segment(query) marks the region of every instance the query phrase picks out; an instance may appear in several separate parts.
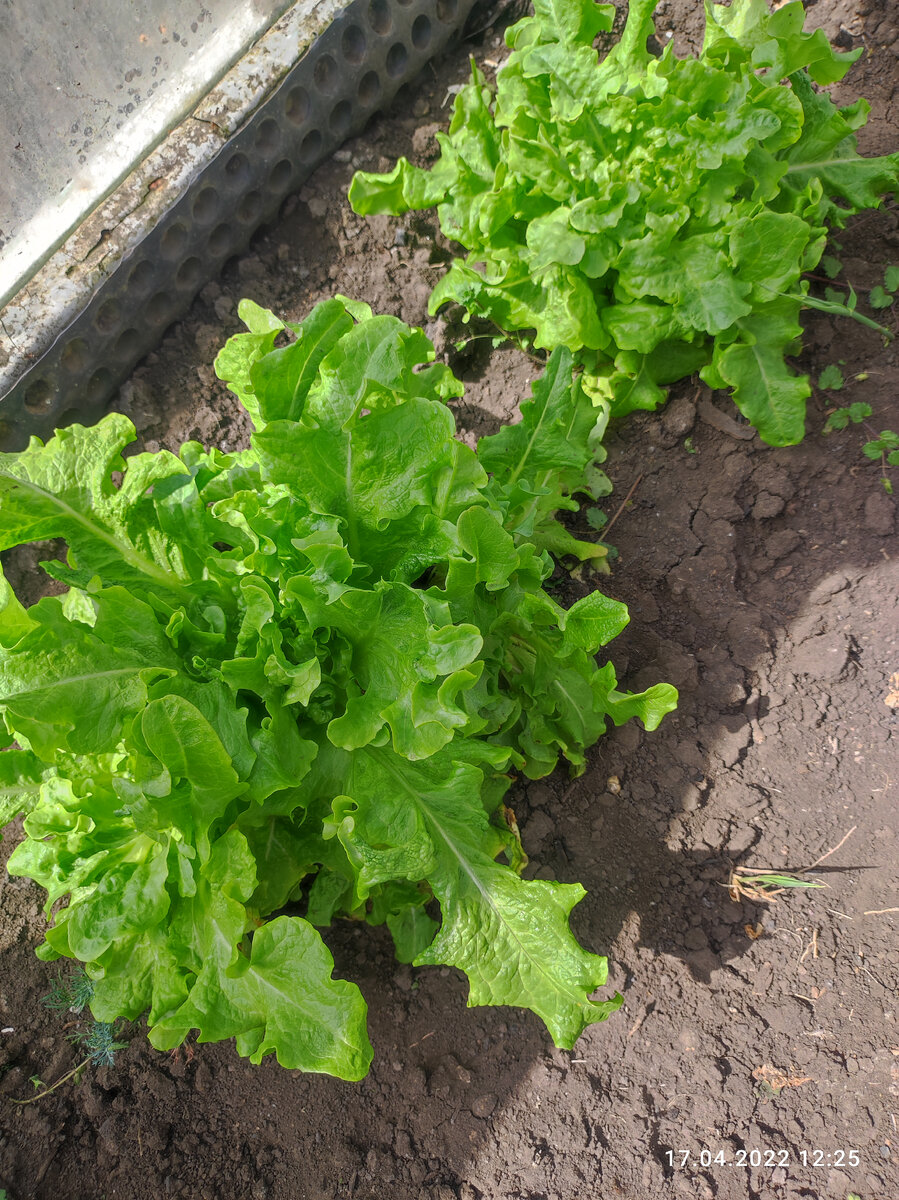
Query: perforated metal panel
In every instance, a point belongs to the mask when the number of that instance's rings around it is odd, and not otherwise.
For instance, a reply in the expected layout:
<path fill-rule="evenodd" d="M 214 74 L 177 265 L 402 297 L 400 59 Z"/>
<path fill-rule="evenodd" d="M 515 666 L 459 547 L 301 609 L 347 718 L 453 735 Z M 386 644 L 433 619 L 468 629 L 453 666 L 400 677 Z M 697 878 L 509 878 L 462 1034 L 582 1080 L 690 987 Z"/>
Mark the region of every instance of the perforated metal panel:
<path fill-rule="evenodd" d="M 474 0 L 356 0 L 339 14 L 246 125 L 233 135 L 141 242 L 95 292 L 83 312 L 36 362 L 27 369 L 0 401 L 0 450 L 20 449 L 32 434 L 47 438 L 54 428 L 76 421 L 94 422 L 139 360 L 156 345 L 169 325 L 185 313 L 196 295 L 230 257 L 245 250 L 255 230 L 278 214 L 281 203 L 349 136 L 361 130 L 374 112 L 385 105 L 464 24 Z"/>

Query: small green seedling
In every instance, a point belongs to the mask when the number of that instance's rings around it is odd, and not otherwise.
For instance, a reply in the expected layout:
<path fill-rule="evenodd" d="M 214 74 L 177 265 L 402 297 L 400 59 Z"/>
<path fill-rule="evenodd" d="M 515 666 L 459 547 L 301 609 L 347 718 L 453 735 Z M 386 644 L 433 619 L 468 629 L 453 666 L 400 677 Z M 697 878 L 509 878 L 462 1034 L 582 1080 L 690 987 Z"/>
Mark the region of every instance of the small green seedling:
<path fill-rule="evenodd" d="M 837 365 L 831 364 L 824 368 L 819 377 L 818 384 L 819 388 L 836 391 L 842 389 L 845 383 L 844 376 Z"/>
<path fill-rule="evenodd" d="M 801 879 L 796 875 L 776 871 L 737 867 L 732 872 L 727 886 L 732 900 L 737 902 L 742 898 L 774 904 L 778 895 L 786 889 L 797 888 L 824 888 L 825 884 L 819 882 Z"/>
<path fill-rule="evenodd" d="M 883 286 L 877 285 L 869 292 L 869 302 L 872 308 L 881 309 L 891 307 L 896 300 L 896 293 L 899 289 L 899 266 L 890 266 L 885 269 Z"/>
<path fill-rule="evenodd" d="M 77 1083 L 88 1066 L 113 1066 L 116 1051 L 125 1047 L 127 1043 L 116 1040 L 116 1028 L 119 1022 L 111 1023 L 102 1022 L 91 1019 L 86 1029 L 80 1029 L 69 1035 L 69 1039 L 87 1055 L 83 1060 L 53 1084 L 49 1086 L 36 1075 L 29 1079 L 39 1094 L 24 1100 L 12 1100 L 15 1104 L 24 1105 L 39 1100 L 50 1094 L 73 1077 Z M 79 1014 L 88 1006 L 93 994 L 93 984 L 83 968 L 77 968 L 68 975 L 55 980 L 48 995 L 42 1001 L 47 1008 Z"/>
<path fill-rule="evenodd" d="M 597 507 L 588 507 L 585 513 L 588 524 L 593 530 L 600 531 L 608 522 L 608 515 L 601 509 Z"/>
<path fill-rule="evenodd" d="M 879 309 L 890 307 L 894 301 L 894 297 L 885 291 L 883 287 L 878 285 L 873 288 L 869 294 L 869 302 L 872 308 Z"/>
<path fill-rule="evenodd" d="M 882 474 L 881 481 L 887 493 L 892 495 L 893 489 L 888 473 L 890 467 L 899 465 L 899 434 L 892 430 L 882 430 L 878 438 L 868 441 L 862 448 L 862 453 L 868 458 L 875 461 L 879 459 L 881 463 Z"/>
<path fill-rule="evenodd" d="M 849 424 L 859 424 L 871 416 L 873 411 L 870 405 L 860 402 L 856 402 L 848 406 L 838 408 L 829 415 L 823 429 L 823 433 L 826 434 L 847 428 Z"/>

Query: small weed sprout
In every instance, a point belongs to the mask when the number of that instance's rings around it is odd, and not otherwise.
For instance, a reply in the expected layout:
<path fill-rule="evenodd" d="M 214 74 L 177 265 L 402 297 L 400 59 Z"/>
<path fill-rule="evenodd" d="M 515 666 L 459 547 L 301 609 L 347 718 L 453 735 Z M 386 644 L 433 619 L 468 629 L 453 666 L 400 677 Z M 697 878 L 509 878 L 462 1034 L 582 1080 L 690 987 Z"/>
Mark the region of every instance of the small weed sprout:
<path fill-rule="evenodd" d="M 727 885 L 731 899 L 736 902 L 744 898 L 751 901 L 769 903 L 775 903 L 778 895 L 789 888 L 823 888 L 823 883 L 801 879 L 794 875 L 780 872 L 737 867 L 732 871 Z"/>
<path fill-rule="evenodd" d="M 829 414 L 822 432 L 826 434 L 845 429 L 851 424 L 860 424 L 872 415 L 873 411 L 869 404 L 861 402 L 856 402 L 847 406 L 838 408 Z M 824 378 L 823 372 L 821 378 Z"/>
<path fill-rule="evenodd" d="M 862 448 L 863 455 L 871 461 L 880 461 L 881 469 L 881 483 L 888 494 L 893 494 L 893 486 L 889 476 L 890 467 L 899 465 L 899 434 L 892 430 L 881 430 L 879 435 L 866 442 Z M 851 424 L 865 424 L 874 412 L 867 403 L 856 402 L 851 405 L 837 408 L 830 413 L 822 431 L 825 435 L 838 430 L 844 430 Z M 827 367 L 819 379 L 819 386 L 828 386 L 823 383 L 827 371 L 834 371 L 839 374 L 838 367 Z M 832 389 L 835 385 L 832 381 L 829 385 Z"/>
<path fill-rule="evenodd" d="M 61 1011 L 67 1011 L 74 1014 L 81 1014 L 88 1005 L 93 995 L 93 984 L 83 968 L 77 968 L 68 975 L 59 977 L 53 982 L 49 994 L 43 998 L 44 1005 L 48 1008 Z"/>
<path fill-rule="evenodd" d="M 884 275 L 884 284 L 875 286 L 869 293 L 869 302 L 872 308 L 879 309 L 891 308 L 897 299 L 896 293 L 899 292 L 899 267 L 892 265 L 886 268 Z"/>
<path fill-rule="evenodd" d="M 835 391 L 840 390 L 844 387 L 845 381 L 843 374 L 838 365 L 834 364 L 830 364 L 823 369 L 818 380 L 818 387 L 822 389 Z M 835 426 L 836 429 L 841 426 Z"/>
<path fill-rule="evenodd" d="M 80 1030 L 70 1036 L 70 1040 L 86 1052 L 88 1061 L 95 1066 L 113 1066 L 115 1052 L 126 1047 L 127 1043 L 115 1040 L 116 1024 L 96 1021 L 92 1021 L 86 1030 Z"/>
<path fill-rule="evenodd" d="M 878 437 L 867 442 L 862 448 L 862 452 L 867 458 L 875 461 L 880 459 L 882 475 L 881 482 L 888 495 L 893 493 L 893 487 L 888 473 L 890 467 L 899 465 L 899 434 L 892 430 L 883 430 Z"/>
<path fill-rule="evenodd" d="M 114 1065 L 116 1051 L 126 1048 L 127 1042 L 116 1040 L 116 1032 L 122 1022 L 109 1023 L 97 1021 L 91 1018 L 85 1028 L 80 1028 L 69 1034 L 69 1039 L 85 1056 L 76 1066 L 51 1085 L 47 1085 L 37 1076 L 33 1076 L 30 1081 L 38 1091 L 36 1095 L 24 1100 L 13 1100 L 18 1105 L 30 1104 L 47 1096 L 71 1078 L 78 1082 L 88 1066 L 102 1067 Z M 93 995 L 93 984 L 83 968 L 78 967 L 68 975 L 57 977 L 43 1002 L 46 1007 L 54 1010 L 81 1015 L 88 1006 Z"/>

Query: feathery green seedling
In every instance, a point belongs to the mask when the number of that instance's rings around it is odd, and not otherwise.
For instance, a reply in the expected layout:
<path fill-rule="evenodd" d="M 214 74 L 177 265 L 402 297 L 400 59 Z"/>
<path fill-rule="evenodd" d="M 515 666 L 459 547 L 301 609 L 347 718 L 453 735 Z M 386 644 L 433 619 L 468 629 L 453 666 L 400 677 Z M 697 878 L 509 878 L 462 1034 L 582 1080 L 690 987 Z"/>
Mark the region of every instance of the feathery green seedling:
<path fill-rule="evenodd" d="M 113 1066 L 115 1051 L 125 1048 L 127 1043 L 115 1040 L 115 1025 L 103 1022 L 92 1021 L 88 1028 L 70 1035 L 70 1039 L 82 1049 L 87 1050 L 87 1055 L 73 1068 L 51 1085 L 47 1085 L 35 1075 L 30 1081 L 41 1090 L 36 1095 L 24 1100 L 13 1098 L 12 1103 L 22 1106 L 30 1104 L 45 1098 L 71 1079 L 80 1082 L 84 1072 L 90 1066 Z"/>
<path fill-rule="evenodd" d="M 88 1054 L 84 1062 L 99 1067 L 113 1065 L 116 1051 L 126 1048 L 127 1043 L 116 1039 L 116 1023 L 92 1021 L 86 1029 L 78 1031 L 70 1035 L 70 1039 Z"/>
<path fill-rule="evenodd" d="M 94 989 L 93 983 L 82 967 L 73 969 L 68 975 L 61 976 L 54 980 L 49 993 L 42 1001 L 46 1008 L 80 1014 L 87 1007 L 93 995 Z"/>
<path fill-rule="evenodd" d="M 12 1100 L 14 1104 L 23 1105 L 35 1102 L 51 1094 L 71 1078 L 79 1082 L 85 1070 L 90 1066 L 100 1067 L 114 1065 L 115 1052 L 126 1047 L 127 1043 L 115 1039 L 118 1022 L 104 1022 L 91 1019 L 85 1028 L 81 1028 L 69 1034 L 67 1038 L 87 1054 L 78 1064 L 49 1087 L 37 1076 L 32 1076 L 30 1081 L 38 1089 L 38 1094 L 25 1100 Z M 54 981 L 50 992 L 43 1000 L 43 1004 L 50 1009 L 81 1014 L 89 1004 L 94 992 L 93 983 L 82 968 L 76 968 L 67 975 L 61 976 Z"/>

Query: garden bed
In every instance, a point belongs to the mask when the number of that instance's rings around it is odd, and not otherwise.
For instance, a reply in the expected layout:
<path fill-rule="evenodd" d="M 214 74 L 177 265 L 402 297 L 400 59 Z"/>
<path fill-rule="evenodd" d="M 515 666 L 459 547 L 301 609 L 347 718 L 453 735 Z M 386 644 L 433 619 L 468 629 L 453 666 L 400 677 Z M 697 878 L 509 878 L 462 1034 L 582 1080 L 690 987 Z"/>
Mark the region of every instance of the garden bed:
<path fill-rule="evenodd" d="M 8 1104 L 75 1065 L 66 1019 L 40 1005 L 60 967 L 33 958 L 43 925 L 41 892 L 25 879 L 0 881 L 0 1184 L 11 1198 L 179 1197 L 551 1200 L 662 1196 L 892 1198 L 899 1192 L 899 1131 L 896 1124 L 896 708 L 884 703 L 899 662 L 899 597 L 895 505 L 860 446 L 872 435 L 861 426 L 821 436 L 828 409 L 857 400 L 871 405 L 873 430 L 899 429 L 899 351 L 859 324 L 807 313 L 803 366 L 814 377 L 834 363 L 848 382 L 841 392 L 814 392 L 804 444 L 772 450 L 735 419 L 731 402 L 692 381 L 676 386 L 667 409 L 629 417 L 609 435 L 610 515 L 630 496 L 607 537 L 619 552 L 601 589 L 630 606 L 631 626 L 610 648 L 620 676 L 635 690 L 664 678 L 680 688 L 680 708 L 652 735 L 631 724 L 608 734 L 590 754 L 588 772 L 572 783 L 563 771 L 509 794 L 531 862 L 527 873 L 583 883 L 589 893 L 571 919 L 580 942 L 610 959 L 610 984 L 624 995 L 624 1009 L 585 1033 L 572 1051 L 555 1050 L 537 1017 L 511 1009 L 466 1009 L 467 982 L 456 970 L 397 966 L 387 931 L 339 925 L 325 934 L 341 976 L 357 980 L 368 1003 L 375 1066 L 359 1085 L 245 1062 L 228 1043 L 161 1055 L 136 1031 L 116 1062 L 24 1109 Z M 210 367 L 245 295 L 295 321 L 337 291 L 426 328 L 467 386 L 454 411 L 467 441 L 512 418 L 538 367 L 522 353 L 477 340 L 459 350 L 425 309 L 445 256 L 431 217 L 359 219 L 345 196 L 354 169 L 386 170 L 402 152 L 426 164 L 452 88 L 466 78 L 469 51 L 490 72 L 505 50 L 492 29 L 439 64 L 401 102 L 319 171 L 271 229 L 203 295 L 122 390 L 120 401 L 150 450 L 192 438 L 230 450 L 246 444 L 250 426 Z M 874 109 L 860 146 L 869 155 L 897 148 L 899 23 L 885 0 L 820 1 L 811 12 L 831 38 L 851 36 L 867 50 L 839 90 L 843 100 L 865 94 Z M 844 274 L 864 297 L 899 257 L 896 205 L 858 220 L 842 238 Z M 821 890 L 784 893 L 772 904 L 729 895 L 734 865 L 799 869 L 821 860 Z M 672 0 L 658 14 L 686 49 L 701 27 L 700 5 Z M 11 554 L 7 572 L 21 593 L 41 585 L 33 564 L 47 553 Z M 556 579 L 567 604 L 587 594 L 598 580 L 586 572 Z"/>

